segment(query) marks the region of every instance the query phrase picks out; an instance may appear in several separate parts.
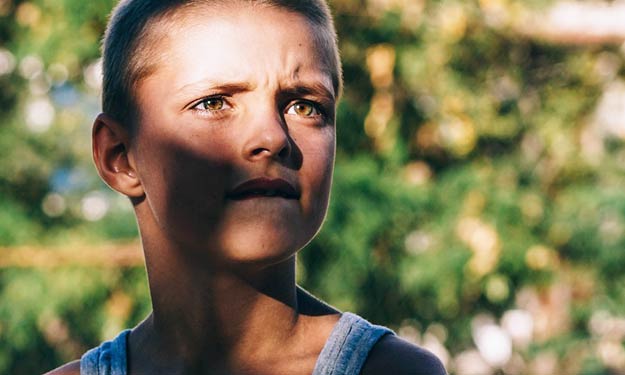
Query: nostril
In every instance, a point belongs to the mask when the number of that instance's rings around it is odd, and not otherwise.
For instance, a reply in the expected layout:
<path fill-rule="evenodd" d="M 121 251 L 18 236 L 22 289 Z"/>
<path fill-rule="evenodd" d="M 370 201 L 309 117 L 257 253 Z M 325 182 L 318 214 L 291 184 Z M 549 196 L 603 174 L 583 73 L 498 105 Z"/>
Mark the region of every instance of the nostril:
<path fill-rule="evenodd" d="M 291 152 L 291 147 L 290 140 L 287 139 L 279 145 L 269 146 L 263 147 L 263 146 L 252 148 L 248 155 L 252 157 L 271 157 L 281 159 L 285 159 L 289 157 Z"/>
<path fill-rule="evenodd" d="M 290 142 L 287 142 L 281 150 L 279 151 L 278 156 L 279 157 L 283 159 L 287 158 L 290 154 L 291 148 Z"/>
<path fill-rule="evenodd" d="M 263 148 L 257 148 L 252 151 L 252 155 L 255 156 L 259 155 L 265 151 L 269 151 Z"/>

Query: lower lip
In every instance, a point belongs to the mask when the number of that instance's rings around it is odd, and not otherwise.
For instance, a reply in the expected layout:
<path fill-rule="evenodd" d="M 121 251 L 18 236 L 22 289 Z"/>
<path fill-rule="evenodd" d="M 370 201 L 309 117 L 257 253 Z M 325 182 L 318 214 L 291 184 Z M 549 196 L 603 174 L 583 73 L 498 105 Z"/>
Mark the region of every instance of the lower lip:
<path fill-rule="evenodd" d="M 296 200 L 296 198 L 289 198 L 281 196 L 270 196 L 258 194 L 259 195 L 251 194 L 250 195 L 246 195 L 238 197 L 230 197 L 227 199 L 237 201 L 242 201 L 256 199 L 272 199 L 291 200 Z"/>

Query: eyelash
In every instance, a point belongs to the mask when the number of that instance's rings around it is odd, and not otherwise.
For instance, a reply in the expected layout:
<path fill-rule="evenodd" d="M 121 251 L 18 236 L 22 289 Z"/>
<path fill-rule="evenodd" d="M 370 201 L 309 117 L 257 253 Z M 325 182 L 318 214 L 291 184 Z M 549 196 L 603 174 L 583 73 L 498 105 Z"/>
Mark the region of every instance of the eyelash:
<path fill-rule="evenodd" d="M 290 115 L 299 116 L 307 119 L 311 119 L 320 117 L 325 117 L 326 113 L 321 104 L 308 100 L 299 99 L 289 102 L 289 104 L 284 111 L 285 115 Z M 224 95 L 214 95 L 202 99 L 194 104 L 191 109 L 199 113 L 203 116 L 220 116 L 225 110 L 232 109 L 232 106 L 229 104 Z M 302 105 L 302 104 L 310 106 L 312 113 L 308 115 L 299 115 L 296 113 L 288 113 L 298 105 Z M 206 107 L 210 101 L 219 101 L 221 104 L 220 108 L 212 109 Z"/>
<path fill-rule="evenodd" d="M 232 108 L 226 99 L 226 97 L 222 95 L 217 95 L 204 98 L 192 106 L 191 109 L 200 113 L 206 116 L 215 116 L 227 109 L 231 109 Z M 205 108 L 210 101 L 221 101 L 221 107 L 216 109 Z M 204 108 L 200 107 L 204 104 Z"/>
<path fill-rule="evenodd" d="M 316 118 L 320 116 L 325 116 L 325 113 L 321 105 L 312 101 L 306 100 L 297 100 L 290 103 L 285 110 L 285 114 L 299 116 L 306 118 Z M 310 106 L 312 113 L 308 115 L 299 115 L 296 113 L 289 113 L 291 109 L 295 110 L 296 106 L 301 104 Z"/>

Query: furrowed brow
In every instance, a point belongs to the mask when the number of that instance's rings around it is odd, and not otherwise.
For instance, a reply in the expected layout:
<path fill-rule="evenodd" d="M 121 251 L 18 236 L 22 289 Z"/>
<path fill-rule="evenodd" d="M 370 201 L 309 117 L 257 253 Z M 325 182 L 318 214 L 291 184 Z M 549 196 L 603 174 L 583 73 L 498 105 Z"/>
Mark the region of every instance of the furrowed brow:
<path fill-rule="evenodd" d="M 253 89 L 249 83 L 245 82 L 228 82 L 224 83 L 220 82 L 201 81 L 182 86 L 174 92 L 174 95 L 187 95 L 192 94 L 201 95 L 205 95 L 210 92 L 220 93 L 221 92 L 231 94 L 233 94 L 250 91 Z"/>
<path fill-rule="evenodd" d="M 300 83 L 282 88 L 281 94 L 287 96 L 312 96 L 319 97 L 325 101 L 332 102 L 336 100 L 333 90 L 328 89 L 326 86 L 319 82 L 312 83 Z"/>

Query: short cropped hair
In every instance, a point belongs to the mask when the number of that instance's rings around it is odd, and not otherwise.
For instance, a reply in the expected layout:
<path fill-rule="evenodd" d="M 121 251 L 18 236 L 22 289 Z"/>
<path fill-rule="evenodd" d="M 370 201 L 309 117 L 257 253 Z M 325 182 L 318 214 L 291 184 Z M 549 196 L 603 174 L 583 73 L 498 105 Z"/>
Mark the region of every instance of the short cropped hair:
<path fill-rule="evenodd" d="M 112 12 L 102 44 L 103 66 L 103 82 L 102 103 L 103 111 L 131 130 L 139 119 L 135 94 L 139 82 L 154 72 L 159 59 L 157 46 L 159 42 L 158 25 L 164 23 L 174 27 L 183 10 L 200 6 L 230 6 L 237 3 L 255 5 L 263 5 L 289 11 L 303 16 L 317 32 L 314 37 L 323 51 L 322 55 L 330 64 L 333 84 L 337 97 L 341 91 L 342 79 L 340 60 L 338 53 L 336 33 L 330 11 L 325 0 L 121 0 Z"/>

